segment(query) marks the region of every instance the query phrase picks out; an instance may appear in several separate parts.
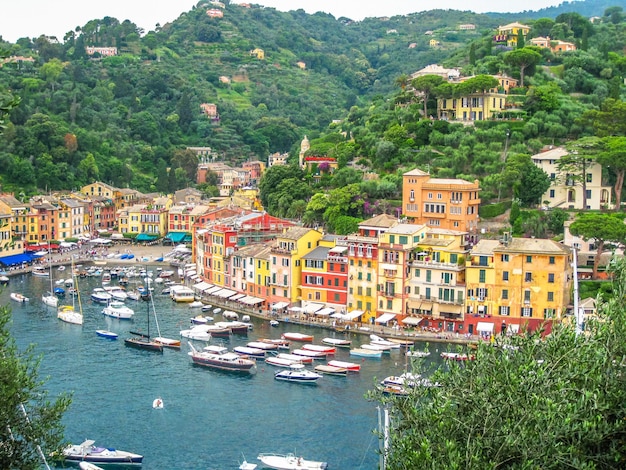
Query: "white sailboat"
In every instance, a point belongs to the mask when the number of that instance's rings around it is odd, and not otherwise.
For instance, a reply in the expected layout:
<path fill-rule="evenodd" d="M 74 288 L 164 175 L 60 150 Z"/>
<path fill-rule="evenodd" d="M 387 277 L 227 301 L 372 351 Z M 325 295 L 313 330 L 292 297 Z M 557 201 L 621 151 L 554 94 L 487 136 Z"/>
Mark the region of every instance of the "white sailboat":
<path fill-rule="evenodd" d="M 53 307 L 58 307 L 58 298 L 55 294 L 53 284 L 52 267 L 52 263 L 50 255 L 48 255 L 49 265 L 50 275 L 49 273 L 50 281 L 50 291 L 42 295 L 42 301 L 45 305 Z"/>
<path fill-rule="evenodd" d="M 67 323 L 82 325 L 83 323 L 82 305 L 81 302 L 80 293 L 77 280 L 74 280 L 74 285 L 77 293 L 76 297 L 72 296 L 72 305 L 61 306 L 58 310 L 57 317 L 61 320 Z M 78 302 L 78 311 L 76 310 L 75 305 L 75 297 Z M 72 274 L 74 277 L 74 267 L 72 261 Z"/>
<path fill-rule="evenodd" d="M 150 300 L 154 316 L 158 336 L 154 338 L 153 337 L 154 341 L 166 347 L 176 349 L 180 349 L 181 345 L 181 341 L 177 339 L 166 338 L 161 336 L 160 328 L 159 325 L 153 296 L 151 294 Z"/>

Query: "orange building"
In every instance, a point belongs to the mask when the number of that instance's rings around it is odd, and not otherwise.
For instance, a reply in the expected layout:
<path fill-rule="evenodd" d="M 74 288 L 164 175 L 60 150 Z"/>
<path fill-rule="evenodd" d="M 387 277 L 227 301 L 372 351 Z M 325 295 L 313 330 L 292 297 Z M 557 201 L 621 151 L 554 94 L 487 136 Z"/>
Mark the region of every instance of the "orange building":
<path fill-rule="evenodd" d="M 418 169 L 403 174 L 403 214 L 415 223 L 442 229 L 467 232 L 471 238 L 476 235 L 479 217 L 478 210 L 480 203 L 479 193 L 480 189 L 478 181 L 470 182 L 460 179 L 449 179 L 431 178 L 428 173 Z"/>

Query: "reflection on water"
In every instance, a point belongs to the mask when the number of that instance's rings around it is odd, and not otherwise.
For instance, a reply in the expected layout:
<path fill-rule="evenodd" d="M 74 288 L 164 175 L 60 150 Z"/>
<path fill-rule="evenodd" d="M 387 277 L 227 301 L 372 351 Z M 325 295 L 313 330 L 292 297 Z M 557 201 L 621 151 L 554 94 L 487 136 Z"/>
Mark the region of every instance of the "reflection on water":
<path fill-rule="evenodd" d="M 380 378 L 401 373 L 406 365 L 401 351 L 384 354 L 382 359 L 350 358 L 348 350 L 339 350 L 334 359 L 362 363 L 361 373 L 346 377 L 324 376 L 315 387 L 273 380 L 274 368 L 260 361 L 255 374 L 244 375 L 216 371 L 192 365 L 185 340 L 180 351 L 167 349 L 161 354 L 124 347 L 123 340 L 131 330 L 146 329 L 147 302 L 125 302 L 136 310 L 133 321 L 121 321 L 102 315 L 103 306 L 91 302 L 88 295 L 98 282 L 93 278 L 79 281 L 84 312 L 84 326 L 65 324 L 56 318 L 56 310 L 40 303 L 42 293 L 49 289 L 49 280 L 22 275 L 11 279 L 9 286 L 0 291 L 0 304 L 11 304 L 13 311 L 12 331 L 20 350 L 35 342 L 37 352 L 44 355 L 39 375 L 50 377 L 47 387 L 53 396 L 63 391 L 73 391 L 73 404 L 64 418 L 67 439 L 76 444 L 91 438 L 100 446 L 115 447 L 144 455 L 143 469 L 236 469 L 244 456 L 252 463 L 260 452 L 297 453 L 314 460 L 324 460 L 334 469 L 376 469 L 378 464 L 376 436 L 372 432 L 376 426 L 376 404 L 365 400 L 364 395 Z M 186 328 L 197 311 L 157 294 L 155 300 L 161 335 L 178 339 L 180 330 Z M 264 337 L 278 338 L 286 330 L 314 334 L 316 344 L 325 336 L 343 335 L 318 329 L 285 325 L 270 327 L 267 321 L 253 319 L 255 329 L 247 336 L 233 336 L 229 339 L 214 339 L 213 343 L 226 345 L 230 348 Z M 97 336 L 95 329 L 107 329 L 120 334 L 117 342 Z M 8 299 L 13 290 L 31 298 L 31 302 L 21 305 Z M 164 400 L 164 409 L 152 409 L 152 402 L 158 396 Z M 368 338 L 352 335 L 353 348 Z"/>

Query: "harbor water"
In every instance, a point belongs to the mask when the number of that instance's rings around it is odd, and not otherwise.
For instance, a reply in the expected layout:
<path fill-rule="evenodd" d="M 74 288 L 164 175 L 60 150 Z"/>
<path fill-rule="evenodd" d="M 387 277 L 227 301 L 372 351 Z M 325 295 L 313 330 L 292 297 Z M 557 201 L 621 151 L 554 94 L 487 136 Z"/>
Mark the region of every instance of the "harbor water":
<path fill-rule="evenodd" d="M 403 350 L 395 350 L 379 359 L 366 359 L 349 356 L 349 350 L 339 349 L 333 359 L 360 363 L 362 372 L 346 376 L 323 376 L 315 386 L 274 380 L 275 368 L 259 361 L 254 374 L 222 372 L 193 365 L 187 353 L 190 348 L 184 340 L 180 350 L 165 349 L 162 354 L 125 347 L 123 339 L 130 336 L 130 331 L 146 331 L 151 302 L 126 300 L 126 304 L 136 311 L 133 320 L 117 320 L 102 315 L 103 305 L 92 302 L 88 295 L 101 279 L 89 278 L 79 280 L 84 317 L 83 326 L 67 324 L 57 319 L 56 309 L 43 305 L 40 296 L 51 288 L 49 279 L 26 274 L 13 277 L 0 292 L 0 303 L 12 307 L 12 333 L 20 350 L 34 343 L 36 353 L 42 356 L 40 378 L 49 377 L 46 386 L 52 396 L 62 392 L 72 392 L 74 401 L 63 419 L 66 440 L 77 444 L 87 439 L 94 439 L 97 445 L 122 449 L 144 455 L 144 470 L 183 469 L 236 469 L 242 460 L 259 463 L 255 458 L 261 452 L 294 453 L 311 460 L 326 461 L 330 469 L 378 469 L 377 410 L 377 403 L 366 399 L 364 394 L 385 376 L 401 374 L 407 367 Z M 215 338 L 210 342 L 232 348 L 260 338 L 280 338 L 281 333 L 297 331 L 314 335 L 316 345 L 326 336 L 351 339 L 353 348 L 368 340 L 367 336 L 351 335 L 281 322 L 277 327 L 270 326 L 268 320 L 253 319 L 254 329 L 246 336 L 233 335 L 228 339 Z M 191 318 L 201 312 L 184 304 L 175 304 L 155 286 L 154 302 L 162 336 L 178 339 L 180 330 L 189 328 Z M 95 335 L 98 328 L 119 333 L 119 340 L 110 340 Z M 20 304 L 10 300 L 9 292 L 18 292 L 30 298 L 30 302 Z M 152 404 L 157 396 L 163 400 L 163 409 L 153 409 Z M 434 353 L 427 360 L 440 361 L 435 349 L 445 345 L 430 345 Z M 68 276 L 69 270 L 62 272 L 53 271 L 53 278 Z M 157 335 L 152 315 L 150 321 L 151 334 Z M 59 305 L 72 303 L 68 295 Z M 314 365 L 326 363 L 317 359 Z"/>

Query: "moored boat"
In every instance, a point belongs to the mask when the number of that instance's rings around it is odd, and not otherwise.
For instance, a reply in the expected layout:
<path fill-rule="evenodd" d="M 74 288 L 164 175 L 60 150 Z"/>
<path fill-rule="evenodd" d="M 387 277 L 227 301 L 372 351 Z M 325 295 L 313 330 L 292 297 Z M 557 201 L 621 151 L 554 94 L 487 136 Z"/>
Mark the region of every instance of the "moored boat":
<path fill-rule="evenodd" d="M 359 348 L 355 348 L 350 350 L 350 355 L 354 356 L 370 358 L 381 358 L 382 354 L 382 350 L 374 350 Z"/>
<path fill-rule="evenodd" d="M 363 349 L 375 351 L 380 351 L 385 353 L 389 353 L 392 349 L 392 347 L 387 345 L 368 343 L 370 344 L 364 344 L 359 347 Z"/>
<path fill-rule="evenodd" d="M 265 358 L 265 362 L 270 365 L 274 366 L 279 367 L 289 368 L 295 364 L 302 364 L 301 360 L 296 360 L 288 359 L 272 356 Z"/>
<path fill-rule="evenodd" d="M 29 301 L 30 299 L 27 297 L 19 293 L 12 292 L 11 294 L 10 292 L 10 298 L 15 301 L 20 303 L 24 303 Z"/>
<path fill-rule="evenodd" d="M 322 377 L 322 375 L 307 369 L 301 364 L 294 364 L 289 369 L 276 372 L 274 376 L 276 380 L 288 381 L 293 382 L 309 384 L 316 384 L 318 380 Z"/>
<path fill-rule="evenodd" d="M 87 440 L 82 443 L 77 445 L 71 445 L 65 448 L 62 453 L 66 460 L 77 462 L 85 462 L 105 464 L 142 464 L 143 456 L 130 452 L 107 447 L 98 447 L 94 446 L 95 441 L 91 440 Z"/>
<path fill-rule="evenodd" d="M 167 338 L 159 336 L 153 338 L 154 342 L 161 344 L 163 347 L 167 347 L 173 349 L 180 349 L 181 345 L 181 341 L 176 339 Z"/>
<path fill-rule="evenodd" d="M 313 369 L 317 372 L 324 374 L 331 375 L 346 376 L 348 373 L 348 369 L 340 367 L 328 365 L 318 365 Z"/>
<path fill-rule="evenodd" d="M 450 360 L 461 361 L 474 360 L 476 356 L 465 354 L 466 353 L 448 352 L 443 352 L 439 355 L 444 359 Z"/>
<path fill-rule="evenodd" d="M 238 346 L 232 349 L 234 352 L 240 355 L 261 359 L 265 359 L 266 352 L 265 350 L 257 348 L 245 346 Z"/>
<path fill-rule="evenodd" d="M 94 288 L 91 294 L 91 299 L 95 302 L 108 304 L 112 299 L 112 295 L 106 291 L 102 288 Z"/>
<path fill-rule="evenodd" d="M 120 319 L 131 319 L 135 313 L 134 310 L 123 304 L 123 302 L 117 301 L 111 301 L 102 311 L 103 314 L 110 317 Z"/>
<path fill-rule="evenodd" d="M 284 454 L 286 455 L 262 453 L 256 458 L 262 462 L 265 467 L 277 470 L 324 470 L 328 468 L 327 462 L 321 462 L 306 460 L 301 457 L 297 457 L 293 454 Z"/>
<path fill-rule="evenodd" d="M 304 344 L 301 349 L 306 350 L 325 353 L 327 355 L 334 355 L 336 351 L 336 348 L 334 347 L 322 345 L 312 344 Z"/>
<path fill-rule="evenodd" d="M 392 349 L 399 349 L 401 345 L 400 343 L 394 342 L 383 338 L 373 334 L 371 335 L 370 336 L 370 344 L 376 345 L 387 346 Z"/>
<path fill-rule="evenodd" d="M 354 372 L 359 372 L 361 367 L 360 364 L 349 362 L 343 361 L 333 360 L 328 362 L 328 365 L 338 367 L 345 368 L 349 370 L 347 371 Z"/>
<path fill-rule="evenodd" d="M 282 338 L 286 340 L 302 342 L 312 342 L 314 338 L 313 335 L 311 335 L 295 332 L 286 332 L 282 334 Z"/>
<path fill-rule="evenodd" d="M 273 351 L 278 349 L 278 346 L 274 344 L 270 343 L 266 343 L 261 341 L 254 341 L 252 342 L 246 343 L 248 347 L 265 350 L 266 351 Z"/>
<path fill-rule="evenodd" d="M 214 318 L 209 316 L 202 315 L 198 315 L 192 318 L 191 319 L 191 323 L 195 325 L 203 325 L 208 323 L 209 322 L 214 320 Z"/>
<path fill-rule="evenodd" d="M 312 357 L 298 355 L 294 354 L 286 353 L 279 353 L 276 357 L 281 359 L 285 359 L 300 362 L 304 364 L 312 364 L 314 358 Z"/>
<path fill-rule="evenodd" d="M 212 337 L 211 333 L 208 330 L 208 325 L 197 325 L 189 329 L 183 330 L 179 332 L 181 336 L 189 339 L 201 341 L 209 341 Z"/>
<path fill-rule="evenodd" d="M 96 330 L 96 334 L 101 337 L 103 337 L 109 339 L 116 339 L 118 338 L 118 334 L 107 330 Z"/>
<path fill-rule="evenodd" d="M 350 340 L 341 339 L 335 338 L 327 337 L 320 340 L 324 344 L 329 345 L 340 348 L 350 348 L 351 344 Z"/>
<path fill-rule="evenodd" d="M 256 366 L 256 361 L 241 356 L 232 352 L 223 352 L 197 351 L 190 342 L 189 345 L 192 350 L 188 353 L 191 358 L 193 363 L 201 366 L 223 370 L 242 372 L 250 372 L 252 368 Z"/>
<path fill-rule="evenodd" d="M 302 349 L 296 349 L 292 351 L 292 354 L 299 356 L 309 357 L 315 359 L 325 359 L 327 355 L 327 353 L 320 351 L 314 351 Z"/>
<path fill-rule="evenodd" d="M 426 351 L 408 350 L 406 352 L 406 356 L 411 357 L 426 357 L 430 355 L 430 352 Z"/>
<path fill-rule="evenodd" d="M 287 350 L 291 349 L 290 348 L 290 341 L 283 338 L 279 339 L 275 339 L 261 338 L 263 339 L 258 339 L 257 341 L 265 343 L 272 344 L 276 345 L 278 349 Z"/>

